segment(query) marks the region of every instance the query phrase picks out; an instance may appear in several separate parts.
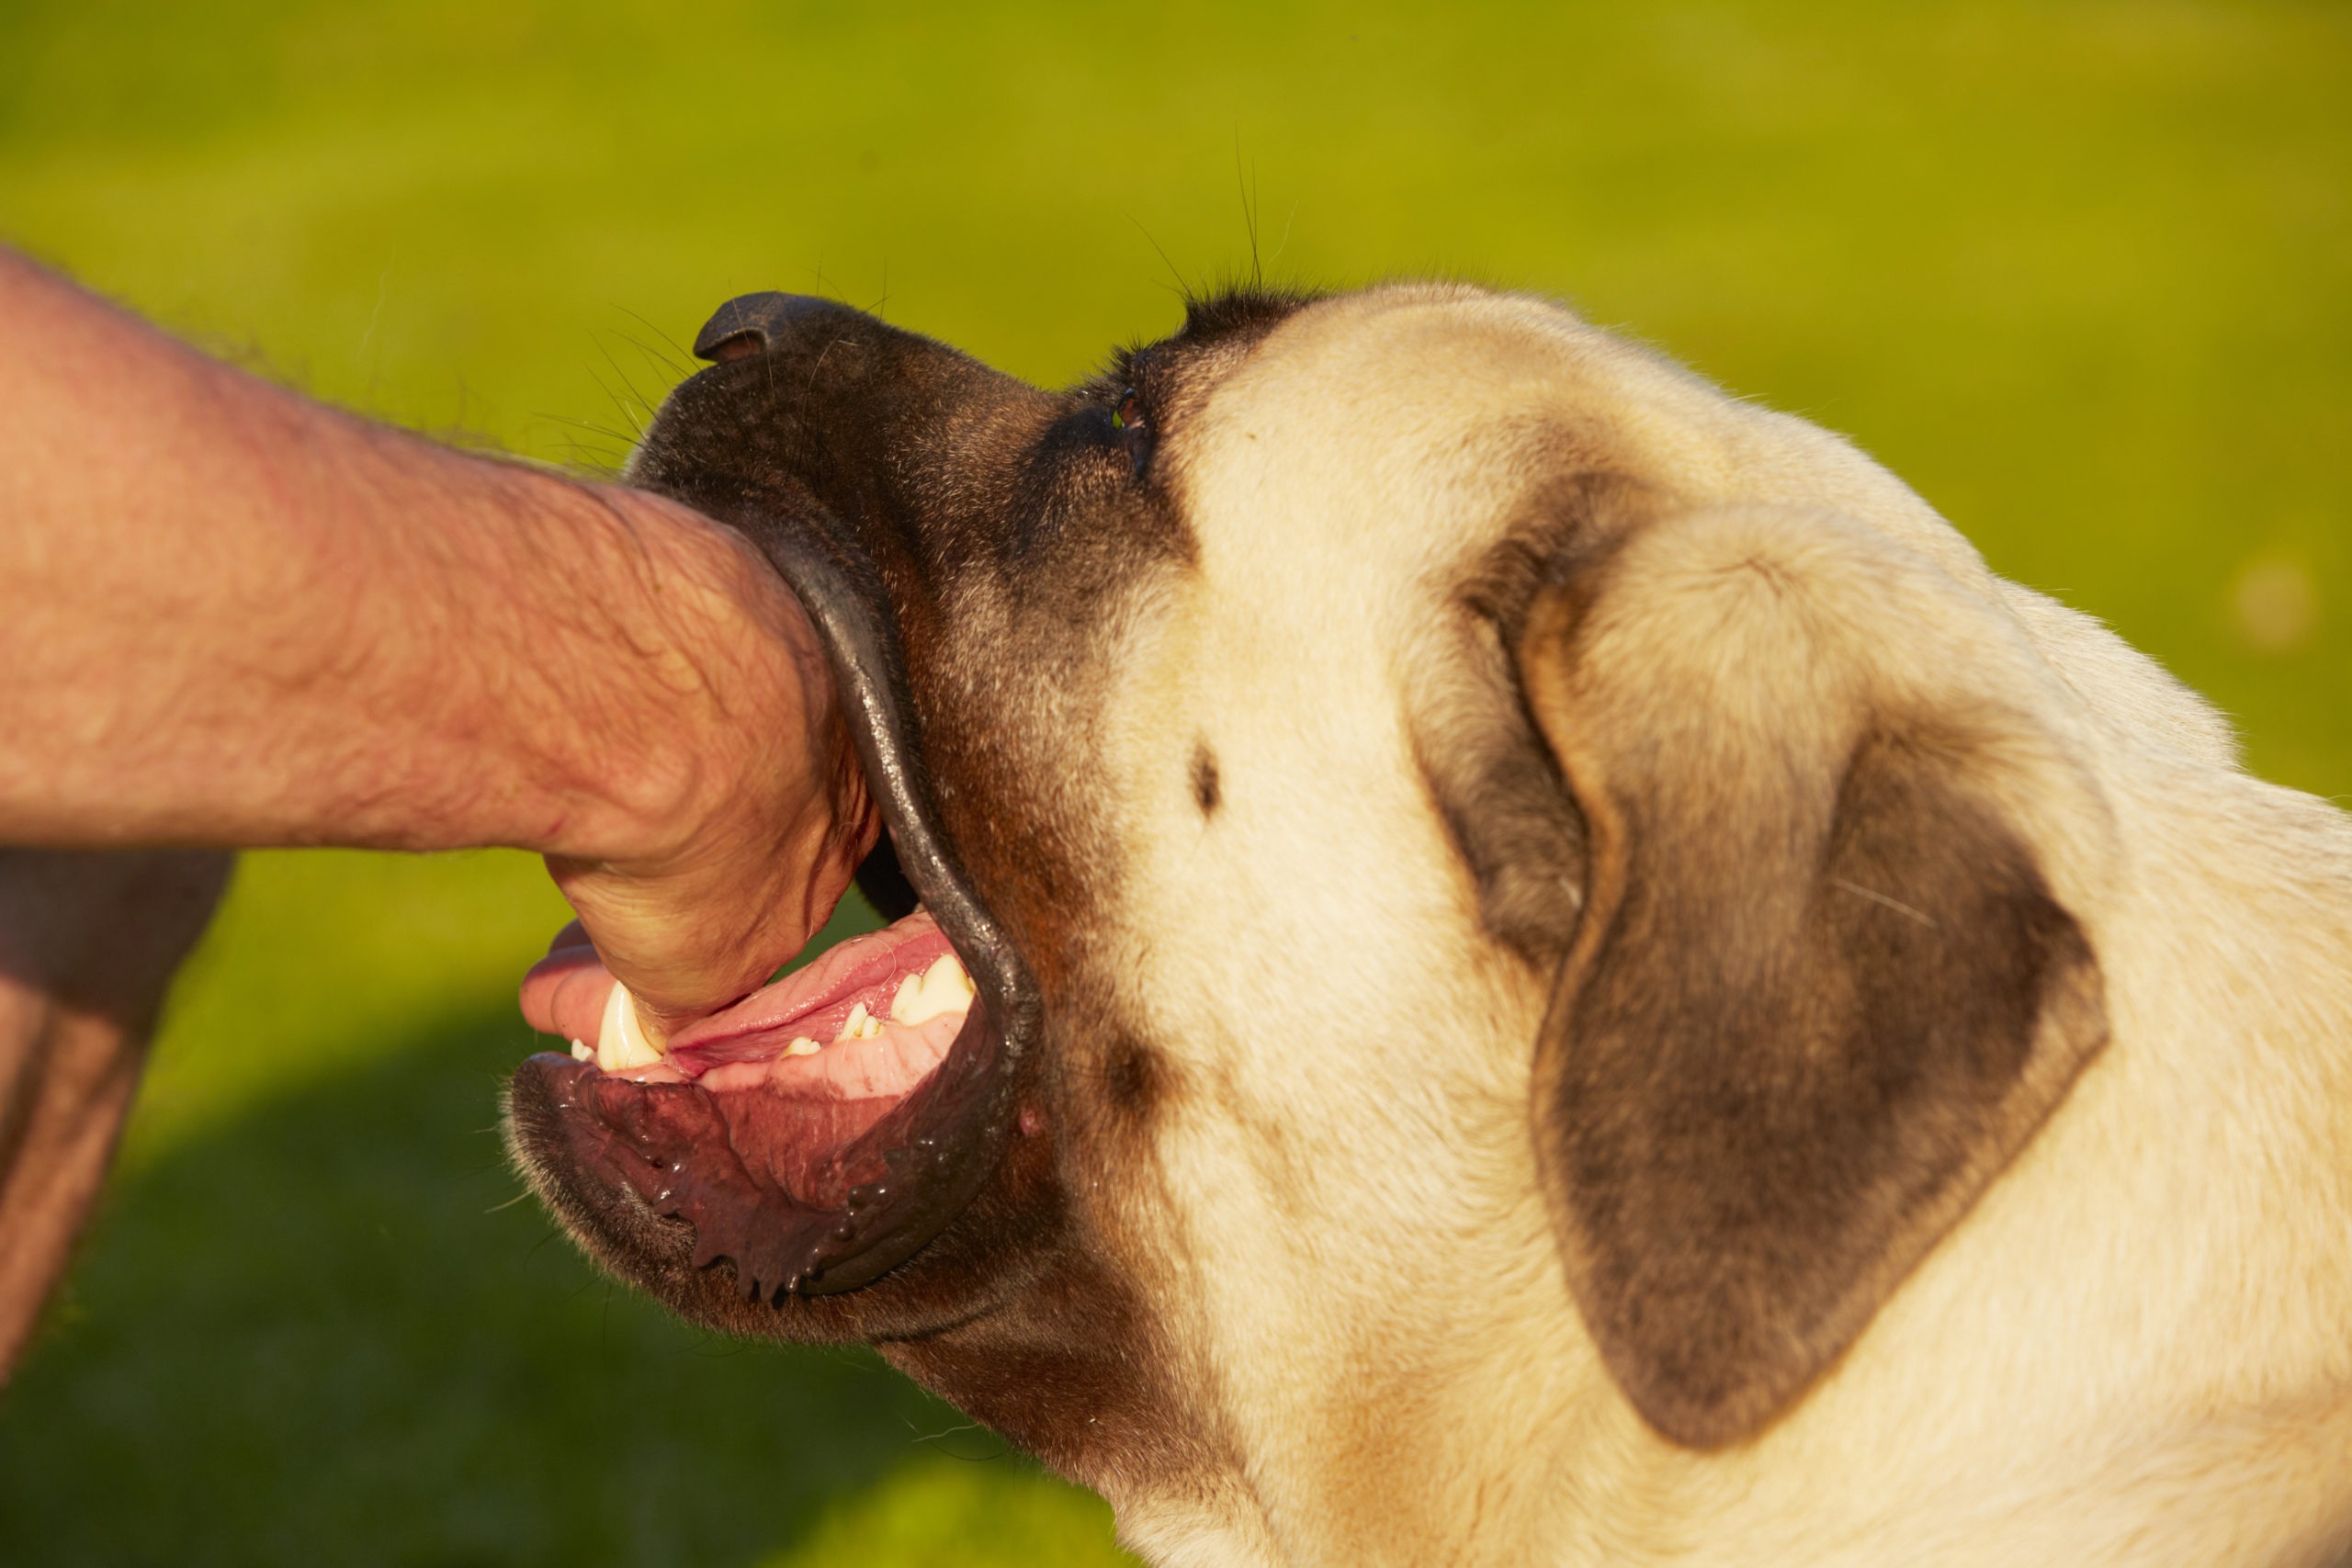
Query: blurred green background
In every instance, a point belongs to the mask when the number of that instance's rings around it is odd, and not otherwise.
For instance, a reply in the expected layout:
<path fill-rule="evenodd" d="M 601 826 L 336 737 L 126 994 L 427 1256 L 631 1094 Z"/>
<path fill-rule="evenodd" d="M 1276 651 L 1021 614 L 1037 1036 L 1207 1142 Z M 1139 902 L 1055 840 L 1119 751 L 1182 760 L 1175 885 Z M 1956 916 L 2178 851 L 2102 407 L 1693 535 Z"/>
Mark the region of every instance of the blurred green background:
<path fill-rule="evenodd" d="M 614 464 L 712 306 L 754 287 L 831 292 L 1047 381 L 1080 376 L 1114 342 L 1168 330 L 1182 289 L 1250 270 L 1250 220 L 1270 276 L 1321 286 L 1438 272 L 1560 294 L 1749 394 L 1856 435 L 1977 540 L 1997 569 L 2101 615 L 2239 717 L 2257 772 L 2322 794 L 2352 789 L 2352 16 L 2342 4 L 2088 3 L 1198 7 L 526 4 L 0 0 L 0 235 L 209 346 L 322 396 L 454 438 L 591 468 Z M 510 988 L 563 912 L 523 856 L 255 855 L 176 997 L 106 1216 L 0 1418 L 0 1558 L 13 1563 L 975 1563 L 1115 1562 L 1106 1514 L 862 1355 L 743 1348 L 692 1333 L 594 1276 L 517 1192 L 492 1131 L 498 1078 L 529 1047 Z"/>

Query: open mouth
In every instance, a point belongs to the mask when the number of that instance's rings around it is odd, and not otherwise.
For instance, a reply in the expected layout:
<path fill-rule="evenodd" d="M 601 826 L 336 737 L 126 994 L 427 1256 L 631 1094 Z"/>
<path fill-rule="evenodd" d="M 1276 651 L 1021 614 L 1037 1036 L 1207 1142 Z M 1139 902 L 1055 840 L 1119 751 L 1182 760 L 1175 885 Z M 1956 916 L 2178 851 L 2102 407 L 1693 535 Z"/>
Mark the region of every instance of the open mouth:
<path fill-rule="evenodd" d="M 894 1175 L 926 1124 L 952 1119 L 952 1096 L 924 1096 L 968 1029 L 979 1037 L 976 987 L 937 922 L 921 909 L 880 931 L 842 942 L 808 965 L 655 1047 L 639 1029 L 623 989 L 615 986 L 597 1041 L 574 1041 L 570 1057 L 537 1056 L 519 1076 L 548 1112 L 576 1171 L 628 1190 L 654 1213 L 688 1222 L 695 1230 L 695 1266 L 730 1263 L 739 1290 L 755 1299 L 845 1285 L 822 1278 L 829 1253 L 857 1238 L 846 1219 L 890 1197 Z"/>
<path fill-rule="evenodd" d="M 598 1039 L 529 1058 L 514 1075 L 509 1097 L 511 1143 L 534 1188 L 593 1247 L 627 1273 L 657 1273 L 642 1237 L 645 1214 L 691 1226 L 694 1270 L 731 1269 L 733 1290 L 754 1302 L 830 1294 L 864 1287 L 914 1254 L 960 1213 L 997 1166 L 1012 1130 L 1014 1074 L 1039 1026 L 1033 982 L 1003 931 L 975 896 L 937 823 L 917 748 L 893 615 L 868 562 L 825 516 L 790 525 L 753 513 L 731 519 L 763 547 L 801 600 L 828 650 L 840 699 L 888 834 L 859 878 L 895 921 L 882 931 L 840 943 L 808 965 L 653 1048 L 617 988 Z"/>
<path fill-rule="evenodd" d="M 803 970 L 683 1031 L 664 1048 L 652 1044 L 639 1028 L 622 990 L 616 987 L 596 1046 L 574 1041 L 572 1056 L 638 1083 L 690 1083 L 719 1095 L 759 1093 L 775 1101 L 868 1108 L 874 1119 L 911 1093 L 944 1058 L 974 1002 L 975 987 L 936 922 L 920 909 L 880 931 L 843 941 Z M 791 1184 L 797 1195 L 820 1197 L 818 1175 Z"/>

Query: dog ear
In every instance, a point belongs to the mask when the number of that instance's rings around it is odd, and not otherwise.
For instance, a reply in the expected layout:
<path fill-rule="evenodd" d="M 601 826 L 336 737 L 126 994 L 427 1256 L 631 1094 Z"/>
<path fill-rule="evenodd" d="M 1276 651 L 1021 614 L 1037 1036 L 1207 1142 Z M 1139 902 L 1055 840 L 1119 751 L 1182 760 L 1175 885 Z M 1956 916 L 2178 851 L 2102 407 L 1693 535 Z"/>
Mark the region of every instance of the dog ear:
<path fill-rule="evenodd" d="M 1533 1118 L 1548 1201 L 1575 1295 L 1610 1371 L 1642 1416 L 1670 1439 L 1707 1449 L 1746 1438 L 1777 1416 L 1851 1344 L 1887 1296 L 2033 1134 L 2107 1036 L 2100 969 L 2082 926 L 2052 889 L 2053 856 L 2080 890 L 2109 827 L 2099 795 L 2057 730 L 2047 671 L 1996 612 L 1922 559 L 1860 525 L 1811 513 L 1724 510 L 1663 517 L 1556 570 L 1531 604 L 1514 649 L 1524 700 L 1585 820 L 1589 887 L 1537 1045 Z"/>

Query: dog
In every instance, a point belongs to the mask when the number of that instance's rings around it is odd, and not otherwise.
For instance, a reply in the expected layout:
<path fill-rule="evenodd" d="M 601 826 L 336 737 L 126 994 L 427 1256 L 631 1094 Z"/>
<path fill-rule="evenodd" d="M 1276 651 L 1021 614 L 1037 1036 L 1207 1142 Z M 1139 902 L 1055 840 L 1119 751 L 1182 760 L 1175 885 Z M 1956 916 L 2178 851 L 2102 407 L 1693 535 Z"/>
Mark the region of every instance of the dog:
<path fill-rule="evenodd" d="M 1923 500 L 1840 437 L 1743 400 L 1543 299 L 1430 284 L 1316 298 L 1239 292 L 1192 302 L 1182 330 L 1054 393 L 831 301 L 755 294 L 723 306 L 632 460 L 631 479 L 745 530 L 792 583 L 822 633 L 889 835 L 862 880 L 897 925 L 638 1060 L 534 1056 L 510 1088 L 510 1144 L 535 1189 L 591 1255 L 691 1319 L 732 1335 L 858 1341 L 1114 1504 L 1123 1541 L 1153 1563 L 2308 1564 L 2352 1547 L 2352 825 L 2328 804 L 2249 777 L 2218 714 L 2095 621 L 2000 578 Z M 874 1021 L 945 975 L 956 1008 Z"/>

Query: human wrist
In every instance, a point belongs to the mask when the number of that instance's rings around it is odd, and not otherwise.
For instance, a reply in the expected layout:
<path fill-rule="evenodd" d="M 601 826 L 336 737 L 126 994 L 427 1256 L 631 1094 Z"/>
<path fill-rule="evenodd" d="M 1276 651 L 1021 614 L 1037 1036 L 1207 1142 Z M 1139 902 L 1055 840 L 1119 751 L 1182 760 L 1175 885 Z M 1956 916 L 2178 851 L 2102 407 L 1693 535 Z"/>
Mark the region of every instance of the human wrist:
<path fill-rule="evenodd" d="M 556 506 L 579 511 L 575 554 L 559 592 L 591 610 L 575 617 L 566 637 L 541 651 L 567 672 L 571 686 L 561 706 L 572 720 L 559 731 L 573 807 L 546 841 L 530 845 L 561 858 L 665 872 L 737 852 L 742 818 L 770 803 L 777 777 L 801 772 L 812 706 L 828 704 L 821 651 L 798 604 L 742 536 L 665 498 L 618 486 L 575 486 L 557 479 L 570 492 Z"/>

